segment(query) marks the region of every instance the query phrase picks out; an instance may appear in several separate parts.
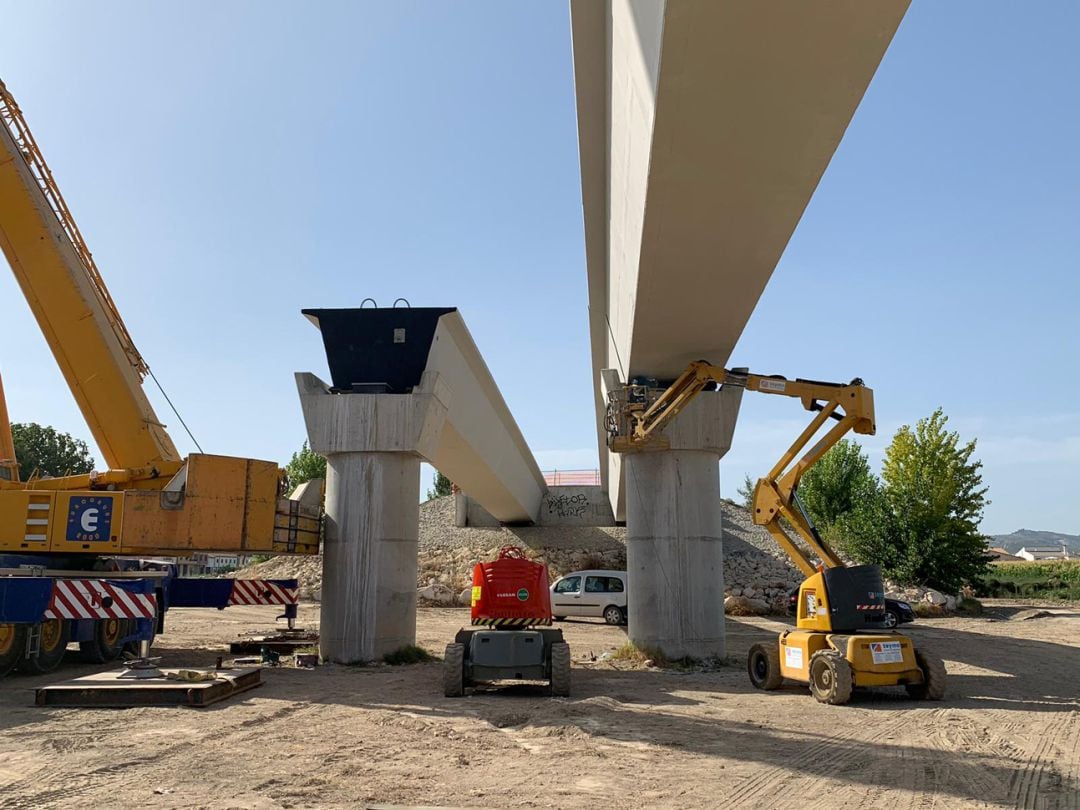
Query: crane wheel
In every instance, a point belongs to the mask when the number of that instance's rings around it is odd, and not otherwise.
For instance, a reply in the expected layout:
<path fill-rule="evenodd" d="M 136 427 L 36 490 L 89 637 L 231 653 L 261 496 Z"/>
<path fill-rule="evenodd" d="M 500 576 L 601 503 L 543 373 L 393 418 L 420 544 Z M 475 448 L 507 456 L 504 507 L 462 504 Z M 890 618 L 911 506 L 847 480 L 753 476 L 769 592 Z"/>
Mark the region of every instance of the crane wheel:
<path fill-rule="evenodd" d="M 46 674 L 56 669 L 62 661 L 68 644 L 69 636 L 69 627 L 67 621 L 60 619 L 48 619 L 39 624 L 39 648 L 36 656 L 22 658 L 19 664 L 19 670 L 29 674 Z"/>
<path fill-rule="evenodd" d="M 79 642 L 80 653 L 83 660 L 92 663 L 105 663 L 118 659 L 123 651 L 122 639 L 131 634 L 131 621 L 113 618 L 99 620 L 94 622 L 94 638 L 90 640 Z"/>
<path fill-rule="evenodd" d="M 464 658 L 465 648 L 463 644 L 457 643 L 451 643 L 446 646 L 443 665 L 444 669 L 444 696 L 449 697 L 458 697 L 464 695 Z"/>
<path fill-rule="evenodd" d="M 916 650 L 915 655 L 916 662 L 923 674 L 924 680 L 922 684 L 906 684 L 905 688 L 910 697 L 919 700 L 940 700 L 945 696 L 947 675 L 943 660 L 935 654 L 926 651 Z"/>
<path fill-rule="evenodd" d="M 26 625 L 6 623 L 0 625 L 0 678 L 10 673 L 20 661 L 25 650 Z"/>
<path fill-rule="evenodd" d="M 810 660 L 809 670 L 811 694 L 820 702 L 832 705 L 841 705 L 849 702 L 853 689 L 853 674 L 849 663 L 840 653 L 830 650 L 822 650 L 813 654 Z"/>
<path fill-rule="evenodd" d="M 752 646 L 749 652 L 747 660 L 747 669 L 752 684 L 755 688 L 763 690 L 775 690 L 781 686 L 783 679 L 781 672 L 778 647 L 777 642 L 767 644 L 759 643 Z"/>
<path fill-rule="evenodd" d="M 571 676 L 571 657 L 569 645 L 565 642 L 553 642 L 550 651 L 551 669 L 550 684 L 551 694 L 555 696 L 566 697 L 570 696 Z"/>

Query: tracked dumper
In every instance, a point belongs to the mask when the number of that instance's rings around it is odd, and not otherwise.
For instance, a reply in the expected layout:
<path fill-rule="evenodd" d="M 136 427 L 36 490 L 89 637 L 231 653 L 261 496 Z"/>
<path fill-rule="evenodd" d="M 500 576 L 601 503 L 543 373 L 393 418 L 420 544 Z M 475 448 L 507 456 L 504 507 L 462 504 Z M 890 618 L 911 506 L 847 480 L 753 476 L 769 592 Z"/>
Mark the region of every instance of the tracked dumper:
<path fill-rule="evenodd" d="M 447 697 L 463 696 L 466 688 L 481 683 L 508 681 L 547 682 L 554 696 L 569 696 L 571 662 L 569 646 L 564 640 L 561 630 L 553 629 L 549 586 L 546 566 L 527 559 L 519 547 L 508 546 L 501 549 L 495 561 L 478 563 L 474 569 L 471 602 L 471 627 L 460 629 L 453 642 L 446 647 L 444 663 L 444 692 Z"/>

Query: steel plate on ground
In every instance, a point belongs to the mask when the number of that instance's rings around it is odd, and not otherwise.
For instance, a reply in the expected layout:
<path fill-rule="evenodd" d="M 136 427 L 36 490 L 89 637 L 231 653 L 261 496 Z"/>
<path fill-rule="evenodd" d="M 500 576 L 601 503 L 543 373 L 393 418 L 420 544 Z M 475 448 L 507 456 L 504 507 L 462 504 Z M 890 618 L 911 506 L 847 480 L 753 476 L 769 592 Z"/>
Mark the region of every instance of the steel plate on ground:
<path fill-rule="evenodd" d="M 38 688 L 36 692 L 36 705 L 64 707 L 97 707 L 182 706 L 203 707 L 261 685 L 261 667 L 232 670 L 210 671 L 219 676 L 214 681 L 198 682 L 160 679 L 142 680 L 119 679 L 116 671 L 99 673 Z M 177 669 L 162 669 L 164 673 L 178 673 Z"/>

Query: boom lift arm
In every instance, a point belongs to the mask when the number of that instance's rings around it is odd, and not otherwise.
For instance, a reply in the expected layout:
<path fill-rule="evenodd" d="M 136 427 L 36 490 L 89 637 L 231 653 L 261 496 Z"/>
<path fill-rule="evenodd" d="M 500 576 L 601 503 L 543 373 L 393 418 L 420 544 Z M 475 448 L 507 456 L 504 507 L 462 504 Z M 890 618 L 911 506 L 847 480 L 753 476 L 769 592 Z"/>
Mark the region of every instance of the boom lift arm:
<path fill-rule="evenodd" d="M 802 477 L 830 449 L 850 431 L 866 435 L 875 434 L 873 391 L 858 378 L 843 384 L 751 374 L 745 369 L 730 370 L 701 361 L 693 362 L 667 389 L 651 400 L 647 390 L 640 386 L 628 386 L 622 402 L 618 393 L 610 398 L 608 420 L 608 444 L 612 452 L 625 453 L 661 449 L 666 445 L 660 431 L 709 385 L 729 385 L 763 393 L 799 398 L 806 410 L 816 413 L 812 421 L 766 475 L 757 482 L 754 494 L 753 521 L 767 529 L 780 546 L 807 578 L 818 572 L 811 556 L 790 537 L 782 525 L 781 518 L 785 518 L 811 550 L 827 568 L 843 567 L 844 563 L 820 536 L 797 499 L 797 488 Z M 807 452 L 798 457 L 829 419 L 837 421 Z"/>
<path fill-rule="evenodd" d="M 637 452 L 664 448 L 668 443 L 660 431 L 709 385 L 731 385 L 760 392 L 797 398 L 815 416 L 754 490 L 752 517 L 756 525 L 763 525 L 806 577 L 799 590 L 795 629 L 784 629 L 772 643 L 753 644 L 746 664 L 753 686 L 767 691 L 779 688 L 786 679 L 809 685 L 817 701 L 832 704 L 847 703 L 854 687 L 903 685 L 912 697 L 940 699 L 945 693 L 946 671 L 941 659 L 926 650 L 916 650 L 911 640 L 897 633 L 879 633 L 886 604 L 879 567 L 872 565 L 846 566 L 816 531 L 797 497 L 798 482 L 849 431 L 871 436 L 875 432 L 873 392 L 859 379 L 843 384 L 753 375 L 744 369 L 728 370 L 700 361 L 693 364 L 662 393 L 648 386 L 630 385 L 609 393 L 607 421 L 609 448 L 614 452 Z M 809 549 L 809 553 L 787 533 L 781 519 L 786 519 Z M 829 419 L 836 421 L 819 439 L 807 448 Z M 812 554 L 820 558 L 822 568 L 816 567 Z"/>

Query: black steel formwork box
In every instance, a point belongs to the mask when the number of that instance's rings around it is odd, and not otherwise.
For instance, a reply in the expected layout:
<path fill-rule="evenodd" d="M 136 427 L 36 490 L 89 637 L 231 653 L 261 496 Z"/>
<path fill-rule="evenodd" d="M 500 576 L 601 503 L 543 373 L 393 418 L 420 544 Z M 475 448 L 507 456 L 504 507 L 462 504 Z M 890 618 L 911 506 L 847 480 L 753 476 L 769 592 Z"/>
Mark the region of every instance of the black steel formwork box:
<path fill-rule="evenodd" d="M 339 309 L 305 309 L 301 311 L 321 330 L 334 392 L 407 394 L 419 384 L 425 369 L 439 319 L 444 315 L 455 312 L 457 308 L 343 308 Z"/>

